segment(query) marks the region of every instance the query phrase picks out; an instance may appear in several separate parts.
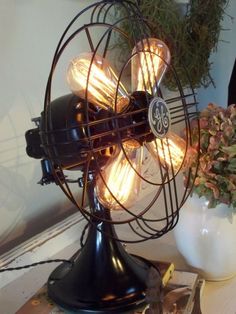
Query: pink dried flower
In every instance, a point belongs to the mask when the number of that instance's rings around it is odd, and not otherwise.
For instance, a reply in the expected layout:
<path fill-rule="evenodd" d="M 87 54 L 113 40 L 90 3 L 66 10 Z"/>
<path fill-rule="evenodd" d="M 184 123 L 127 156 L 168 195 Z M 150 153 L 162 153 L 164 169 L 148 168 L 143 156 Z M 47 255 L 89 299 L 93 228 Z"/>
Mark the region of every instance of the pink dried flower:
<path fill-rule="evenodd" d="M 217 186 L 214 184 L 210 182 L 206 182 L 205 185 L 206 187 L 211 189 L 213 191 L 214 197 L 215 199 L 219 199 L 220 195 L 220 192 Z"/>
<path fill-rule="evenodd" d="M 209 151 L 213 150 L 218 149 L 220 145 L 221 137 L 219 136 L 211 136 L 209 140 L 209 144 L 208 149 Z"/>
<path fill-rule="evenodd" d="M 206 118 L 204 118 L 199 121 L 200 129 L 205 128 L 208 126 L 208 119 Z M 197 123 L 197 122 L 195 119 L 196 123 Z"/>
<path fill-rule="evenodd" d="M 215 206 L 220 203 L 231 204 L 236 210 L 236 105 L 234 104 L 226 108 L 219 107 L 215 104 L 211 103 L 201 112 L 199 119 L 200 131 L 200 157 L 198 170 L 194 185 L 194 191 L 200 196 L 204 195 L 209 199 L 209 203 Z M 199 144 L 198 133 L 198 121 L 191 121 L 192 140 L 193 139 L 192 147 L 197 148 Z M 193 169 L 192 174 L 192 178 L 195 178 L 196 159 L 190 160 L 190 165 Z"/>

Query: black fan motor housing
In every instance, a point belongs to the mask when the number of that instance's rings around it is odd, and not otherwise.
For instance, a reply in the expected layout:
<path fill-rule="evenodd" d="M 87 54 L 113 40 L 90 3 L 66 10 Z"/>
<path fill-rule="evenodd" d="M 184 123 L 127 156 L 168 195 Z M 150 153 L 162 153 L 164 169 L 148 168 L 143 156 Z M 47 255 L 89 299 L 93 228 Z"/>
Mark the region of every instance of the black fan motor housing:
<path fill-rule="evenodd" d="M 44 124 L 44 111 L 42 114 L 40 133 L 42 144 L 47 157 L 64 168 L 72 168 L 84 163 L 87 161 L 89 148 L 90 146 L 88 132 L 94 133 L 93 126 L 88 129 L 87 124 L 95 119 L 96 109 L 93 105 L 89 104 L 87 113 L 85 110 L 84 100 L 73 94 L 69 94 L 53 100 L 46 110 L 47 110 L 46 114 L 48 118 L 47 127 Z"/>
<path fill-rule="evenodd" d="M 58 164 L 64 169 L 80 169 L 82 170 L 88 159 L 88 155 L 92 150 L 100 164 L 104 164 L 109 156 L 102 153 L 105 149 L 130 139 L 135 139 L 141 144 L 146 141 L 152 141 L 154 137 L 150 129 L 148 121 L 148 106 L 152 99 L 151 95 L 143 91 L 136 91 L 130 95 L 130 103 L 124 112 L 118 113 L 111 110 L 105 110 L 100 108 L 96 108 L 93 104 L 86 102 L 79 97 L 73 94 L 64 95 L 52 101 L 45 111 L 41 115 L 40 124 L 38 128 L 28 130 L 25 135 L 27 143 L 27 153 L 30 157 L 37 158 L 45 158 L 53 161 L 54 169 Z M 47 115 L 47 121 L 44 120 Z"/>

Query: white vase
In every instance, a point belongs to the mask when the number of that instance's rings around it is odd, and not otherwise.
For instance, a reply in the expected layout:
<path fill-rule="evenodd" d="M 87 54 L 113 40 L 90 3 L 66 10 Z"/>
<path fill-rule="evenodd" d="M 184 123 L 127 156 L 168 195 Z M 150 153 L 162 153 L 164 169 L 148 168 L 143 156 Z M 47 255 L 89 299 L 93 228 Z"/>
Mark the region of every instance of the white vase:
<path fill-rule="evenodd" d="M 236 214 L 234 214 L 231 208 L 224 204 L 217 205 L 216 208 L 208 208 L 208 202 L 205 197 L 199 198 L 197 195 L 193 194 L 193 196 L 188 198 L 186 202 L 180 211 L 180 216 L 179 221 L 174 231 L 177 247 L 189 265 L 207 280 L 224 280 L 236 275 Z"/>

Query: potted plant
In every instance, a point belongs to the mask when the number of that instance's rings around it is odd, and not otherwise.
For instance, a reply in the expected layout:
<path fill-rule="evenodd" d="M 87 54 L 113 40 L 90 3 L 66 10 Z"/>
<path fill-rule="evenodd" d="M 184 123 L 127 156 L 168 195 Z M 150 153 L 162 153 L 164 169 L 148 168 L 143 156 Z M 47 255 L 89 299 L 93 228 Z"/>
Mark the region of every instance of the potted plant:
<path fill-rule="evenodd" d="M 196 121 L 192 121 L 193 148 L 200 144 L 200 157 L 199 164 L 192 158 L 192 167 L 193 175 L 197 169 L 197 176 L 195 180 L 192 195 L 187 201 L 181 210 L 180 215 L 180 219 L 174 232 L 178 249 L 185 258 L 189 265 L 200 271 L 206 279 L 217 280 L 225 279 L 236 274 L 236 163 L 236 105 L 232 105 L 227 108 L 220 107 L 210 103 L 200 114 L 199 122 L 200 124 L 200 134 L 197 126 Z M 187 180 L 187 171 L 184 175 Z"/>

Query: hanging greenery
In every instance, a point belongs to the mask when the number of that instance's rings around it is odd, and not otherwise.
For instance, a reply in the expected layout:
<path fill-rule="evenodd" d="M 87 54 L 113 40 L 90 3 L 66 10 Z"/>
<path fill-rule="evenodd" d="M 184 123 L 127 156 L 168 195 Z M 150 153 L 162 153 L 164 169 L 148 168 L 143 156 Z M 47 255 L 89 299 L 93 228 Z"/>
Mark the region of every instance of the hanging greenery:
<path fill-rule="evenodd" d="M 170 49 L 172 57 L 172 64 L 175 68 L 183 86 L 187 86 L 188 83 L 183 65 L 185 66 L 195 88 L 202 86 L 206 87 L 214 83 L 210 75 L 211 65 L 209 59 L 211 52 L 216 50 L 219 39 L 219 35 L 221 30 L 221 22 L 224 16 L 228 0 L 190 0 L 188 4 L 184 7 L 185 11 L 183 13 L 183 7 L 174 0 L 140 0 L 139 5 L 141 12 L 151 25 L 157 37 L 165 42 Z M 122 26 L 125 31 L 129 33 L 132 31 L 130 24 L 127 20 Z M 124 56 L 125 47 L 126 43 L 119 38 L 119 47 L 121 48 L 122 56 Z M 167 77 L 167 84 L 169 88 L 173 88 L 175 83 L 171 81 L 171 76 Z M 117 6 L 118 13 L 124 16 L 126 15 L 121 6 Z M 136 4 L 136 0 L 130 0 Z"/>

